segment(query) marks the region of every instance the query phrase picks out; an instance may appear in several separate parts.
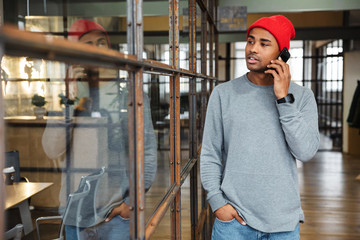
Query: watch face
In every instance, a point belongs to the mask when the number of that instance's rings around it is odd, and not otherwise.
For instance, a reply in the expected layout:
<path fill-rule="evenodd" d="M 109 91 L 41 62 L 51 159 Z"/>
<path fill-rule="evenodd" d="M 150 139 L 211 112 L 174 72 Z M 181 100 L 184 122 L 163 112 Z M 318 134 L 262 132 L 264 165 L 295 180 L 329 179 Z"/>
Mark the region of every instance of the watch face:
<path fill-rule="evenodd" d="M 293 103 L 295 100 L 294 95 L 293 97 L 293 93 L 292 95 L 291 93 L 287 95 L 286 98 L 286 102 Z"/>

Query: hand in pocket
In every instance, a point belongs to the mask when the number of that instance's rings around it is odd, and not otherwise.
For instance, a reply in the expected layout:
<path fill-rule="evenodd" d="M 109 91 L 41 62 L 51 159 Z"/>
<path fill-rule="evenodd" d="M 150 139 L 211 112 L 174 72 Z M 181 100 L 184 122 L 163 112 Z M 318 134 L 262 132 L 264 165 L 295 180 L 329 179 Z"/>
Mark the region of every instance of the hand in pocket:
<path fill-rule="evenodd" d="M 245 221 L 240 217 L 234 207 L 229 204 L 227 204 L 223 206 L 215 211 L 214 213 L 217 218 L 222 221 L 229 221 L 235 218 L 237 220 L 243 225 L 246 225 Z"/>

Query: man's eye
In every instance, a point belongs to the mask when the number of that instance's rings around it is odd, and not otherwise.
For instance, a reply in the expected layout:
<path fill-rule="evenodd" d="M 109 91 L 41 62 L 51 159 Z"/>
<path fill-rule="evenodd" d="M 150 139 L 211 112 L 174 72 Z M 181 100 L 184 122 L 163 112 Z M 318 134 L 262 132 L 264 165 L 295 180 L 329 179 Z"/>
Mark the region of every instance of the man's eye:
<path fill-rule="evenodd" d="M 250 44 L 253 44 L 254 42 L 252 40 L 248 40 L 249 45 Z"/>
<path fill-rule="evenodd" d="M 102 48 L 107 47 L 106 43 L 104 42 L 99 42 L 97 45 L 97 46 Z"/>
<path fill-rule="evenodd" d="M 260 45 L 264 46 L 268 46 L 268 44 L 263 43 Z"/>

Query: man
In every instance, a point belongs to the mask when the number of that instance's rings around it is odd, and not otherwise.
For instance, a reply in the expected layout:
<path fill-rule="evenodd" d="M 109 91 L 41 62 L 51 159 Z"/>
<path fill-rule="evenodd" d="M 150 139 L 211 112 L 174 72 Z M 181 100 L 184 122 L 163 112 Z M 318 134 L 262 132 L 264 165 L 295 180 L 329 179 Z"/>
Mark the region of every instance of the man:
<path fill-rule="evenodd" d="M 87 239 L 122 240 L 129 239 L 129 217 L 130 213 L 129 200 L 129 172 L 128 116 L 127 112 L 128 104 L 128 90 L 125 82 L 114 75 L 114 79 L 110 80 L 102 79 L 100 75 L 100 68 L 85 66 L 69 66 L 66 82 L 69 82 L 69 94 L 71 98 L 76 97 L 80 100 L 74 112 L 74 117 L 69 118 L 70 123 L 65 129 L 63 119 L 48 119 L 42 140 L 44 151 L 54 161 L 54 165 L 63 167 L 62 179 L 60 193 L 60 212 L 63 213 L 67 202 L 68 195 L 76 190 L 79 184 L 81 175 L 88 175 L 105 165 L 106 171 L 101 180 L 95 196 L 89 194 L 86 198 L 95 197 L 97 213 L 95 217 L 92 211 L 86 210 L 94 207 L 84 200 L 79 217 L 76 211 L 70 211 L 68 218 L 64 219 L 66 239 L 70 240 Z M 149 99 L 144 94 L 144 174 L 145 190 L 149 189 L 155 177 L 157 165 L 157 144 L 151 118 Z M 69 40 L 100 47 L 110 48 L 110 42 L 107 34 L 103 27 L 94 22 L 86 20 L 76 20 L 69 29 Z"/>
<path fill-rule="evenodd" d="M 317 151 L 319 144 L 317 106 L 311 90 L 297 85 L 291 81 L 291 77 L 288 65 L 278 57 L 284 47 L 289 48 L 290 40 L 294 38 L 296 32 L 291 22 L 282 15 L 261 18 L 250 26 L 247 33 L 247 42 L 245 50 L 247 67 L 250 71 L 241 77 L 220 85 L 213 90 L 208 105 L 204 131 L 200 163 L 202 184 L 208 193 L 207 198 L 216 217 L 212 234 L 212 239 L 250 240 L 255 239 L 281 239 L 288 240 L 300 238 L 298 222 L 304 222 L 304 215 L 300 205 L 300 200 L 297 176 L 296 159 L 305 162 L 312 158 Z"/>

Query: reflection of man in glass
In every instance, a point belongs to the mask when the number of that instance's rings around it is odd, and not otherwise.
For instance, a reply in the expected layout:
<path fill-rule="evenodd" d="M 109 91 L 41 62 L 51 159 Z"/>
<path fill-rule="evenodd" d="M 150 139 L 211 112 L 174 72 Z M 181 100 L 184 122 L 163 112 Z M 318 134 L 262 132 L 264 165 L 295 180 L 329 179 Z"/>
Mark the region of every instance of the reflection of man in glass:
<path fill-rule="evenodd" d="M 64 220 L 65 225 L 66 239 L 77 239 L 77 230 L 80 230 L 80 239 L 129 239 L 129 220 L 128 189 L 129 185 L 128 162 L 128 117 L 127 112 L 128 94 L 126 82 L 116 81 L 101 81 L 99 69 L 79 66 L 70 66 L 67 75 L 69 86 L 69 96 L 75 96 L 80 99 L 78 104 L 75 108 L 74 117 L 70 119 L 70 124 L 64 125 L 64 120 L 57 120 L 49 118 L 42 140 L 45 153 L 59 165 L 64 168 L 60 193 L 60 209 L 62 213 L 68 194 L 76 191 L 81 176 L 90 174 L 103 166 L 107 169 L 100 182 L 96 195 L 86 197 L 95 197 L 97 213 L 95 217 L 83 210 L 92 208 L 92 206 L 83 206 L 80 215 L 81 220 L 77 220 L 75 211 L 71 213 L 69 218 Z M 144 96 L 144 131 L 145 171 L 144 178 L 146 191 L 148 190 L 155 176 L 157 160 L 156 141 L 152 124 L 148 97 Z M 86 20 L 78 20 L 69 28 L 69 39 L 101 47 L 110 47 L 109 39 L 103 27 L 96 23 Z M 67 157 L 71 160 L 66 162 Z"/>

